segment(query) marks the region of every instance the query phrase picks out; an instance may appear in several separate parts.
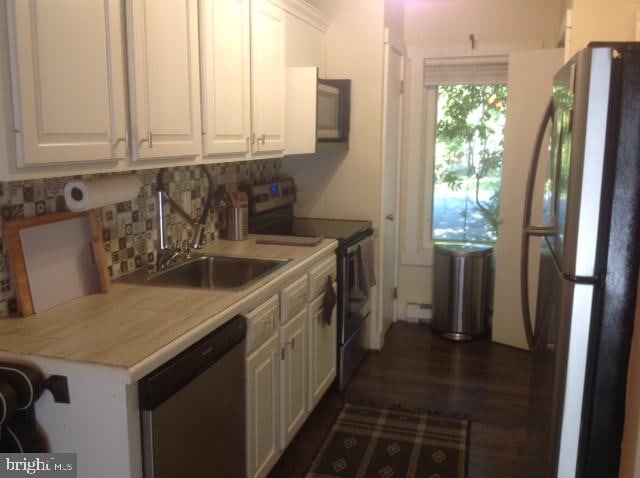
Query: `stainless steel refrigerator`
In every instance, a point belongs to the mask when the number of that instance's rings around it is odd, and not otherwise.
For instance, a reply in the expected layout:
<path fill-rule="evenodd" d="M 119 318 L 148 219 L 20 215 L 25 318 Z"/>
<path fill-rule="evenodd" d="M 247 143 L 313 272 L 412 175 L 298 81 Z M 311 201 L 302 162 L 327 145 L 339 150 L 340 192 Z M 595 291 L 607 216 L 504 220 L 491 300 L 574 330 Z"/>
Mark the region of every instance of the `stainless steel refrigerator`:
<path fill-rule="evenodd" d="M 539 478 L 617 477 L 623 428 L 627 373 L 638 281 L 640 205 L 640 43 L 619 43 L 615 44 L 592 44 L 573 58 L 555 75 L 553 93 L 544 124 L 540 129 L 529 175 L 524 215 L 522 253 L 522 299 L 525 328 L 533 357 L 527 442 L 523 475 Z M 528 272 L 529 244 L 533 237 L 542 238 L 535 327 L 530 319 Z M 548 152 L 544 198 L 532 198 L 541 153 Z M 531 207 L 534 201 L 544 201 L 544 223 L 531 226 Z"/>

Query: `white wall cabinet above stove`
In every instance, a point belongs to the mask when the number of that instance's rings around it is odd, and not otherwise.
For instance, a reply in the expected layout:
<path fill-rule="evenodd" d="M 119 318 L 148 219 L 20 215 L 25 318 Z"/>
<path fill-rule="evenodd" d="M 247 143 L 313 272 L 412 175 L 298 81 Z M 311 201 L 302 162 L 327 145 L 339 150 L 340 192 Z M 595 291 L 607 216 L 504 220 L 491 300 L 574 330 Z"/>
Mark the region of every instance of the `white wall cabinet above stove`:
<path fill-rule="evenodd" d="M 252 149 L 254 153 L 275 152 L 280 152 L 285 150 L 286 83 L 286 52 L 285 48 L 286 34 L 286 13 L 268 0 L 252 0 L 252 106 L 253 126 Z"/>
<path fill-rule="evenodd" d="M 266 153 L 281 153 L 285 146 L 285 48 L 286 12 L 269 0 L 201 0 L 201 66 L 203 101 L 204 156 L 227 155 L 244 155 L 261 157 Z"/>

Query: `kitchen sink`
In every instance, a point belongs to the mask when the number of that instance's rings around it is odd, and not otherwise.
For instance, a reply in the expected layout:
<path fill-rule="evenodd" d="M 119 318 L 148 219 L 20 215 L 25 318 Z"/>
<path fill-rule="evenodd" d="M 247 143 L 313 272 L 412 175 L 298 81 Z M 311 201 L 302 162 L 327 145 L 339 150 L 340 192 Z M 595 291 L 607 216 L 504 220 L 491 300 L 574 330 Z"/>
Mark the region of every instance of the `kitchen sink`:
<path fill-rule="evenodd" d="M 237 289 L 244 288 L 290 262 L 288 259 L 267 259 L 204 255 L 197 255 L 161 271 L 150 273 L 139 271 L 124 277 L 121 281 L 158 286 L 198 288 L 203 289 Z"/>

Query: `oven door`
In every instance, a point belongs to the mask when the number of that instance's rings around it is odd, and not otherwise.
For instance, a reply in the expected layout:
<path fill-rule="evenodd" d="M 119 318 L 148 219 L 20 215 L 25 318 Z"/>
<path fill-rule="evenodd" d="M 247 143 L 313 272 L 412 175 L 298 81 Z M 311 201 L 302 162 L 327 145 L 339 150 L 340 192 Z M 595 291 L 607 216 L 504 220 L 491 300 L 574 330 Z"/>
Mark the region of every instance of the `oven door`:
<path fill-rule="evenodd" d="M 360 256 L 360 246 L 363 240 L 346 248 L 343 258 L 343 269 L 344 273 L 343 292 L 344 293 L 342 306 L 343 312 L 343 321 L 341 329 L 340 343 L 343 344 L 353 335 L 360 325 L 370 312 L 371 296 L 370 290 L 366 285 L 363 275 L 363 268 Z M 373 240 L 372 237 L 368 237 L 363 241 Z"/>

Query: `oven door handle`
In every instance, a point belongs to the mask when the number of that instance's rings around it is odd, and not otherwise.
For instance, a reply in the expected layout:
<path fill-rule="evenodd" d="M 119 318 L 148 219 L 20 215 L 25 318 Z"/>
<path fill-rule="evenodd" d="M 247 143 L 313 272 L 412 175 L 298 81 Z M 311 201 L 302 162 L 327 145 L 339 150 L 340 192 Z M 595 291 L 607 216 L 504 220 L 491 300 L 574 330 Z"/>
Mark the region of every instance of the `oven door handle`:
<path fill-rule="evenodd" d="M 356 252 L 360 247 L 360 244 L 356 244 L 347 248 L 346 253 L 348 255 L 349 255 Z"/>

